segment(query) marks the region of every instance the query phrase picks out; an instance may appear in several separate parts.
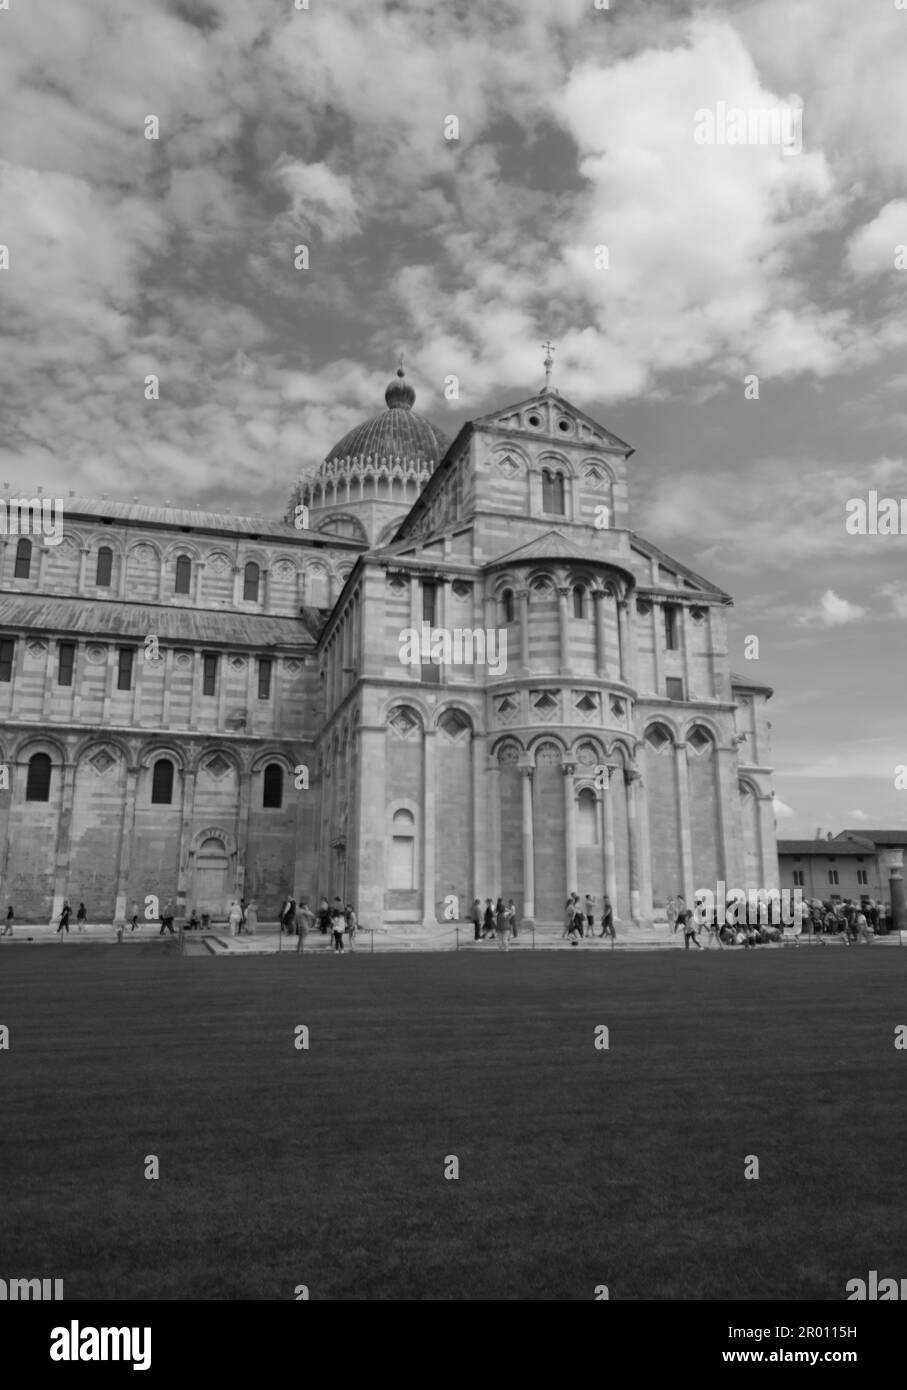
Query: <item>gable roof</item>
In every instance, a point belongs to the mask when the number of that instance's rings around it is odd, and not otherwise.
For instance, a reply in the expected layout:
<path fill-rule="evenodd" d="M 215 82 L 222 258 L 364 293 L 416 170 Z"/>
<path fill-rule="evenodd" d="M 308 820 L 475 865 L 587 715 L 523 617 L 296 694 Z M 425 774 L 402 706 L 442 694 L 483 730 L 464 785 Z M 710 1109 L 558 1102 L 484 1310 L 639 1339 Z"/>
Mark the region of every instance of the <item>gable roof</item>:
<path fill-rule="evenodd" d="M 552 528 L 541 535 L 490 562 L 484 568 L 491 568 L 517 562 L 545 559 L 571 559 L 585 563 L 594 558 L 589 555 L 588 551 L 577 545 L 558 528 Z"/>
<path fill-rule="evenodd" d="M 607 429 L 599 422 L 559 394 L 555 389 L 544 389 L 521 401 L 513 403 L 477 418 L 472 423 L 477 428 L 492 426 L 507 427 L 507 418 L 534 405 L 541 406 L 553 401 L 567 415 L 572 416 L 590 427 L 594 433 L 606 447 L 622 451 L 628 459 L 635 452 L 634 448 Z M 521 424 L 515 427 L 527 435 L 537 437 L 539 431 L 527 428 Z M 564 443 L 576 443 L 575 440 L 565 440 Z"/>
<path fill-rule="evenodd" d="M 835 842 L 845 839 L 850 840 L 862 840 L 877 845 L 897 847 L 907 846 L 907 829 L 898 830 L 888 829 L 878 830 L 844 829 L 835 838 Z"/>

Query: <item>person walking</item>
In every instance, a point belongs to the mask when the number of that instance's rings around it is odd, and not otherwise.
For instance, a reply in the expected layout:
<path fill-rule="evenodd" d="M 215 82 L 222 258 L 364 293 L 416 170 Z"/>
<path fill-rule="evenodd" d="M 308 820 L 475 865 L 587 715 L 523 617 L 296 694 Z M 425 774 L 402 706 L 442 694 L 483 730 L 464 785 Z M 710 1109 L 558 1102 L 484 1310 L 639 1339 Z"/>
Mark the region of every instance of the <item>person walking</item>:
<path fill-rule="evenodd" d="M 564 923 L 561 939 L 572 938 L 573 934 L 573 924 L 574 910 L 573 898 L 571 894 L 566 901 Z"/>
<path fill-rule="evenodd" d="M 516 908 L 513 899 L 509 899 L 507 906 L 507 913 L 510 935 L 515 940 L 518 936 L 518 931 L 516 917 Z"/>
<path fill-rule="evenodd" d="M 676 931 L 677 913 L 677 905 L 673 895 L 669 895 L 666 901 L 665 910 L 668 928 Z"/>
<path fill-rule="evenodd" d="M 200 926 L 200 921 L 195 907 L 193 905 L 187 925 L 187 930 L 198 930 Z"/>
<path fill-rule="evenodd" d="M 331 909 L 331 926 L 333 938 L 333 948 L 335 953 L 344 951 L 343 936 L 346 924 L 345 912 L 340 896 L 335 896 Z"/>
<path fill-rule="evenodd" d="M 61 935 L 64 930 L 69 934 L 69 925 L 71 914 L 71 906 L 68 900 L 64 900 L 58 927 L 57 934 Z"/>
<path fill-rule="evenodd" d="M 173 926 L 174 912 L 172 900 L 168 899 L 161 914 L 161 925 L 159 935 L 163 936 L 168 929 L 170 934 L 175 935 Z"/>
<path fill-rule="evenodd" d="M 584 936 L 585 919 L 578 895 L 574 893 L 573 898 L 573 929 L 575 934 L 582 940 Z"/>
<path fill-rule="evenodd" d="M 507 911 L 502 898 L 499 897 L 495 909 L 495 924 L 498 941 L 498 949 L 508 950 L 508 939 L 509 925 Z"/>
<path fill-rule="evenodd" d="M 328 934 L 331 930 L 331 913 L 327 897 L 323 896 L 320 901 L 318 913 L 318 918 L 319 928 L 322 934 Z"/>
<path fill-rule="evenodd" d="M 9 904 L 3 929 L 0 935 L 13 937 L 13 933 L 14 909 L 12 905 Z"/>
<path fill-rule="evenodd" d="M 479 941 L 482 937 L 482 912 L 481 903 L 479 898 L 475 898 L 472 905 L 472 910 L 471 914 L 474 927 L 474 940 Z"/>
<path fill-rule="evenodd" d="M 242 911 L 238 902 L 234 900 L 232 900 L 228 914 L 228 920 L 231 938 L 237 936 L 242 923 Z"/>
<path fill-rule="evenodd" d="M 308 932 L 314 928 L 315 922 L 315 916 L 309 906 L 307 898 L 302 900 L 297 912 L 297 929 L 298 933 L 297 948 L 297 953 L 301 953 L 304 949 L 304 942 Z"/>
<path fill-rule="evenodd" d="M 134 931 L 139 927 L 138 916 L 139 910 L 137 901 L 133 900 L 131 908 L 131 913 L 130 930 Z"/>
<path fill-rule="evenodd" d="M 678 918 L 677 926 L 682 924 L 684 936 L 684 948 L 688 951 L 691 941 L 696 945 L 697 949 L 702 949 L 701 943 L 698 941 L 697 930 L 697 925 L 694 920 L 692 910 L 688 909 L 684 909 L 682 913 Z"/>
<path fill-rule="evenodd" d="M 483 940 L 494 935 L 495 929 L 495 916 L 491 898 L 487 898 L 483 918 Z"/>
<path fill-rule="evenodd" d="M 608 936 L 612 941 L 616 939 L 616 935 L 613 918 L 613 909 L 608 896 L 606 895 L 603 902 L 603 910 L 601 924 L 602 928 L 601 937 Z"/>
<path fill-rule="evenodd" d="M 85 924 L 87 916 L 87 911 L 84 902 L 80 901 L 77 911 L 77 929 L 79 933 L 84 933 L 85 929 Z"/>
<path fill-rule="evenodd" d="M 593 897 L 589 894 L 585 894 L 584 905 L 586 920 L 586 924 L 590 938 L 594 937 L 594 902 Z"/>
<path fill-rule="evenodd" d="M 252 936 L 257 935 L 258 916 L 257 901 L 253 899 L 248 904 L 246 910 L 245 931 L 247 935 Z"/>
<path fill-rule="evenodd" d="M 354 950 L 354 943 L 358 926 L 358 918 L 352 904 L 347 904 L 345 922 L 349 941 L 350 951 Z"/>
<path fill-rule="evenodd" d="M 242 897 L 239 902 L 240 914 L 240 922 L 239 922 L 237 934 L 241 934 L 245 931 L 247 914 L 246 907 L 246 901 L 244 897 Z"/>

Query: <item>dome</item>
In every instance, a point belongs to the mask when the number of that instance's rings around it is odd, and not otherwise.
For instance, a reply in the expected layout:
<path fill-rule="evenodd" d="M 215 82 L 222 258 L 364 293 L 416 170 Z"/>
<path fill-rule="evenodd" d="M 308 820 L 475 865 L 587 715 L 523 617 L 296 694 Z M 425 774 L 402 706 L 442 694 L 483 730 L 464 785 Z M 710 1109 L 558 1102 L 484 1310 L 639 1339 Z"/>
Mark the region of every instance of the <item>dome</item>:
<path fill-rule="evenodd" d="M 427 465 L 430 472 L 434 470 L 449 445 L 449 439 L 428 420 L 414 411 L 415 392 L 407 381 L 402 366 L 385 391 L 386 410 L 361 423 L 348 432 L 328 453 L 325 463 L 371 459 L 375 461 L 400 459 L 402 463 Z"/>

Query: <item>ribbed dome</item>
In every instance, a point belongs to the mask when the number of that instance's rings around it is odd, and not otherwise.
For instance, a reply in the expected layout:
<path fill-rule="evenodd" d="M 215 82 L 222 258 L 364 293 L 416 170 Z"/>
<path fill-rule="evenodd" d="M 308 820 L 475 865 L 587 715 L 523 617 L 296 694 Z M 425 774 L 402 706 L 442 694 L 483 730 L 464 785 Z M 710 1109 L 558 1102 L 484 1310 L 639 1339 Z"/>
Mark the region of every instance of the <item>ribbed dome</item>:
<path fill-rule="evenodd" d="M 430 422 L 412 409 L 415 398 L 415 391 L 406 381 L 401 367 L 384 394 L 388 409 L 353 428 L 328 453 L 325 464 L 341 460 L 363 460 L 369 457 L 376 461 L 382 459 L 427 464 L 432 472 L 450 444 L 448 438 Z"/>

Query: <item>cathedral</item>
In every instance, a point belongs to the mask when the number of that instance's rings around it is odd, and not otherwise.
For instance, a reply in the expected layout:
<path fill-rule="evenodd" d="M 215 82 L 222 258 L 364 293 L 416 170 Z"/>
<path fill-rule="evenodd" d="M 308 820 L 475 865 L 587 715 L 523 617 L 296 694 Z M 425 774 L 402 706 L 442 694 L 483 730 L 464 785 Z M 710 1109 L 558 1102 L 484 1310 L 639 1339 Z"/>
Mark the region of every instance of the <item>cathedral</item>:
<path fill-rule="evenodd" d="M 426 928 L 467 915 L 474 897 L 512 898 L 524 923 L 561 923 L 567 893 L 610 898 L 619 923 L 646 923 L 659 915 L 668 898 L 725 883 L 743 889 L 779 886 L 765 686 L 731 673 L 726 630 L 729 595 L 631 529 L 632 448 L 551 387 L 464 424 L 452 441 L 415 409 L 415 394 L 401 366 L 385 393 L 385 409 L 349 430 L 317 469 L 299 479 L 283 520 L 73 496 L 63 499 L 59 544 L 10 525 L 0 539 L 0 898 L 22 923 L 55 921 L 65 899 L 86 904 L 90 922 L 121 922 L 149 897 L 222 920 L 233 897 L 257 902 L 260 920 L 274 920 L 283 899 L 342 895 L 367 927 Z"/>

